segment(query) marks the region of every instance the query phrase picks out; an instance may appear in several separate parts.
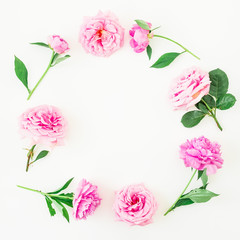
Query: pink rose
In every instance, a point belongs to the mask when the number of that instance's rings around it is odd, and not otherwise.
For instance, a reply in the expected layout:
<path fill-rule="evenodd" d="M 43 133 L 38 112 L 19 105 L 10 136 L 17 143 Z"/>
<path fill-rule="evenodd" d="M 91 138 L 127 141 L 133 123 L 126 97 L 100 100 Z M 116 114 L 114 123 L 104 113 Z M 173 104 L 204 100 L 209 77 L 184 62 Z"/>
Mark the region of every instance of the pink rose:
<path fill-rule="evenodd" d="M 63 144 L 63 141 L 65 134 L 66 123 L 64 118 L 56 107 L 47 105 L 42 105 L 28 110 L 21 115 L 20 120 L 20 129 L 23 137 L 28 137 L 36 144 L 41 143 L 52 146 L 57 144 L 59 145 Z"/>
<path fill-rule="evenodd" d="M 206 138 L 202 136 L 203 137 L 195 138 L 189 141 L 188 139 L 186 143 L 185 143 L 180 146 L 180 158 L 183 160 L 186 167 L 191 167 L 198 170 L 202 170 L 207 169 L 206 175 L 207 174 L 208 175 L 216 173 L 217 169 L 221 168 L 223 163 L 223 159 L 221 158 L 220 145 L 217 143 L 212 143 Z"/>
<path fill-rule="evenodd" d="M 69 51 L 68 44 L 68 43 L 58 35 L 53 35 L 48 37 L 48 43 L 49 45 L 56 53 L 61 54 L 65 53 L 68 49 Z"/>
<path fill-rule="evenodd" d="M 90 53 L 97 56 L 109 56 L 117 50 L 123 46 L 124 40 L 124 28 L 120 26 L 117 18 L 111 13 L 102 13 L 101 11 L 94 17 L 86 17 L 84 23 L 81 27 L 79 40 L 86 52 Z"/>
<path fill-rule="evenodd" d="M 84 179 L 83 178 L 79 184 L 74 196 L 73 203 L 73 215 L 75 219 L 86 219 L 88 216 L 93 214 L 96 209 L 100 204 L 101 200 L 97 191 L 97 186 L 95 186 L 90 183 Z"/>
<path fill-rule="evenodd" d="M 209 74 L 197 68 L 192 68 L 187 70 L 184 74 L 180 76 L 175 80 L 173 88 L 171 90 L 170 97 L 172 104 L 175 109 L 183 109 L 187 110 L 189 108 L 193 106 L 200 101 L 203 96 L 208 94 L 210 89 L 210 83 Z"/>
<path fill-rule="evenodd" d="M 157 203 L 154 197 L 150 191 L 142 184 L 136 185 L 131 185 L 124 188 L 118 192 L 116 194 L 115 202 L 113 207 L 117 218 L 117 220 L 129 223 L 131 225 L 139 225 L 143 226 L 152 222 L 152 217 L 157 209 Z"/>
<path fill-rule="evenodd" d="M 130 41 L 130 45 L 134 50 L 137 53 L 143 52 L 147 47 L 149 44 L 149 38 L 152 38 L 153 34 L 154 33 L 149 33 L 149 30 L 146 30 L 140 27 L 139 25 L 135 24 L 134 24 L 132 28 L 129 32 L 130 36 L 132 37 Z M 150 26 L 148 27 L 151 28 L 151 23 L 146 23 Z"/>

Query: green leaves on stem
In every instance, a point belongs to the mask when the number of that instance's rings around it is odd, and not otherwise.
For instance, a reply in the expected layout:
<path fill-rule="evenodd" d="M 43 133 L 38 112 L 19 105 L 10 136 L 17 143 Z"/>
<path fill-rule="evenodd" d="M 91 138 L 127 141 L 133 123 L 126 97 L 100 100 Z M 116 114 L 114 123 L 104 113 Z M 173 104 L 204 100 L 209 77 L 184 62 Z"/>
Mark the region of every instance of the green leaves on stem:
<path fill-rule="evenodd" d="M 62 57 L 60 57 L 61 55 L 53 51 L 50 47 L 50 46 L 45 43 L 39 42 L 31 43 L 31 44 L 47 48 L 51 50 L 52 51 L 52 55 L 49 63 L 46 70 L 45 71 L 41 77 L 32 90 L 29 89 L 28 82 L 28 73 L 27 69 L 25 65 L 20 59 L 15 56 L 15 59 L 14 63 L 15 67 L 15 71 L 16 75 L 18 78 L 23 84 L 27 90 L 29 94 L 27 100 L 29 100 L 36 89 L 50 68 L 67 59 L 71 56 L 70 55 L 66 55 Z"/>
<path fill-rule="evenodd" d="M 35 160 L 33 160 L 34 154 L 34 150 L 36 146 L 36 144 L 32 146 L 31 149 L 30 148 L 27 155 L 27 159 L 26 172 L 28 172 L 29 166 L 35 162 L 45 157 L 46 157 L 49 152 L 50 151 L 45 150 L 41 151 L 37 156 Z"/>
<path fill-rule="evenodd" d="M 165 54 L 164 54 L 150 67 L 153 68 L 163 68 L 171 64 L 177 57 L 183 53 L 185 52 L 180 53 L 174 52 L 170 52 Z"/>
<path fill-rule="evenodd" d="M 18 187 L 31 191 L 39 193 L 45 197 L 45 199 L 50 215 L 53 216 L 56 214 L 56 209 L 62 214 L 65 219 L 69 222 L 69 215 L 67 210 L 65 206 L 63 205 L 66 205 L 70 207 L 73 207 L 72 201 L 73 203 L 74 194 L 72 193 L 65 193 L 57 194 L 59 193 L 66 189 L 69 185 L 72 182 L 73 178 L 71 178 L 59 189 L 53 192 L 45 193 L 34 189 L 28 188 L 21 186 L 17 185 Z"/>
<path fill-rule="evenodd" d="M 228 78 L 225 72 L 219 69 L 216 69 L 208 73 L 211 81 L 209 94 L 204 96 L 195 106 L 198 110 L 191 111 L 184 114 L 181 120 L 182 123 L 185 127 L 190 128 L 195 126 L 200 123 L 201 120 L 207 115 L 213 118 L 217 125 L 222 132 L 222 128 L 216 117 L 216 109 L 222 110 L 226 110 L 234 106 L 236 99 L 231 93 L 227 93 L 229 84 Z"/>

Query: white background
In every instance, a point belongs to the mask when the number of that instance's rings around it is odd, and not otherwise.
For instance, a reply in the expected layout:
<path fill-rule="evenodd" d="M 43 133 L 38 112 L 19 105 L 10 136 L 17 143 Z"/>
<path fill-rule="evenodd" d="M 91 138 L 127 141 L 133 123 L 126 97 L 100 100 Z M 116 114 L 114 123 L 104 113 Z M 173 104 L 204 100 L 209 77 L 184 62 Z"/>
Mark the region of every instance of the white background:
<path fill-rule="evenodd" d="M 164 1 L 160 0 L 136 1 L 122 0 L 117 2 L 104 0 L 80 1 L 43 1 L 9 0 L 1 4 L 0 24 L 1 28 L 1 86 L 0 91 L 1 113 L 1 154 L 0 177 L 1 205 L 0 230 L 1 239 L 83 239 L 87 240 L 150 239 L 223 239 L 228 238 L 239 239 L 240 230 L 239 226 L 240 168 L 239 154 L 240 134 L 240 76 L 239 72 L 240 34 L 240 5 L 238 0 L 200 0 Z M 185 69 L 195 65 L 206 71 L 220 68 L 227 73 L 230 83 L 229 90 L 238 100 L 234 108 L 226 111 L 218 111 L 218 118 L 224 130 L 220 132 L 212 119 L 206 118 L 196 127 L 189 129 L 183 127 L 180 121 L 184 111 L 173 111 L 169 103 L 168 94 L 172 79 L 179 75 Z M 221 194 L 207 203 L 178 208 L 165 217 L 164 213 L 181 192 L 191 175 L 190 169 L 185 168 L 178 155 L 179 145 L 187 140 L 202 135 L 221 144 L 224 161 L 223 168 L 210 178 L 209 190 Z M 59 107 L 67 120 L 69 129 L 65 146 L 54 148 L 49 156 L 35 164 L 28 173 L 25 172 L 26 152 L 23 148 L 29 146 L 18 134 L 18 116 L 27 109 L 42 104 L 50 104 Z M 89 217 L 87 221 L 75 221 L 72 217 L 69 225 L 60 214 L 50 218 L 43 196 L 16 188 L 17 184 L 45 191 L 55 190 L 71 177 L 76 177 L 68 191 L 74 191 L 79 181 L 84 178 L 97 185 L 103 202 L 93 216 Z M 78 42 L 79 27 L 84 16 L 92 16 L 97 14 L 98 10 L 110 10 L 117 15 L 121 24 L 125 29 L 125 43 L 122 49 L 107 58 L 99 58 L 86 53 Z M 152 224 L 142 227 L 137 226 L 131 227 L 122 222 L 116 222 L 112 209 L 115 191 L 126 185 L 142 183 L 156 196 L 159 207 Z M 143 19 L 153 23 L 154 27 L 161 25 L 160 29 L 155 32 L 177 40 L 200 57 L 200 62 L 188 54 L 181 55 L 171 66 L 164 69 L 150 69 L 149 66 L 162 54 L 168 51 L 182 51 L 176 45 L 162 39 L 155 39 L 151 41 L 153 52 L 152 62 L 148 61 L 146 53 L 137 54 L 130 48 L 128 32 L 135 19 Z M 48 49 L 28 44 L 39 41 L 46 42 L 47 35 L 58 34 L 69 42 L 71 58 L 51 69 L 30 100 L 26 101 L 27 91 L 14 74 L 14 54 L 24 61 L 29 70 L 29 84 L 32 88 L 47 66 L 51 53 Z M 194 181 L 191 188 L 201 183 Z"/>

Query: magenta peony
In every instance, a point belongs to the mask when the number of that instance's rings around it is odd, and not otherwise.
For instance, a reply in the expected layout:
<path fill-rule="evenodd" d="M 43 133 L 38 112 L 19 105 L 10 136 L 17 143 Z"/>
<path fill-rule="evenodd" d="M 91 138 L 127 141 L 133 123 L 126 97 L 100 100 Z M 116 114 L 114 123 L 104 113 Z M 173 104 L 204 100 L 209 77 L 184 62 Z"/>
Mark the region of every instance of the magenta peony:
<path fill-rule="evenodd" d="M 101 11 L 94 17 L 86 17 L 84 23 L 81 27 L 79 40 L 86 52 L 90 53 L 97 56 L 105 56 L 103 57 L 109 56 L 123 46 L 124 40 L 124 29 L 119 23 L 117 18 L 111 13 L 102 13 Z"/>
<path fill-rule="evenodd" d="M 101 200 L 97 191 L 97 186 L 95 186 L 90 183 L 84 179 L 83 178 L 79 184 L 74 196 L 73 203 L 73 215 L 75 219 L 86 219 L 88 216 L 93 214 L 96 209 L 100 204 Z"/>
<path fill-rule="evenodd" d="M 220 145 L 217 143 L 211 143 L 208 139 L 203 136 L 202 137 L 191 139 L 193 140 L 188 141 L 180 146 L 180 158 L 183 160 L 186 167 L 191 167 L 198 170 L 202 170 L 207 169 L 206 174 L 208 175 L 216 173 L 217 169 L 221 168 L 223 163 L 223 159 L 221 158 Z"/>
<path fill-rule="evenodd" d="M 154 197 L 150 191 L 146 189 L 142 183 L 137 185 L 132 185 L 128 186 L 117 192 L 114 205 L 114 209 L 117 219 L 117 220 L 129 223 L 131 225 L 139 225 L 143 226 L 152 222 L 152 217 L 157 209 L 157 203 Z"/>
<path fill-rule="evenodd" d="M 209 74 L 197 68 L 192 68 L 187 70 L 184 74 L 176 78 L 175 82 L 170 94 L 170 98 L 173 106 L 176 109 L 183 109 L 187 110 L 189 108 L 193 106 L 200 101 L 203 96 L 208 94 L 210 89 L 210 83 Z"/>
<path fill-rule="evenodd" d="M 149 33 L 151 32 L 142 28 L 139 25 L 135 24 L 134 24 L 132 28 L 129 32 L 130 36 L 132 37 L 130 41 L 130 45 L 134 50 L 137 53 L 143 52 L 147 47 L 149 44 L 149 38 L 151 38 L 153 37 L 153 33 Z M 152 27 L 151 23 L 147 23 L 150 29 Z"/>
<path fill-rule="evenodd" d="M 21 115 L 20 120 L 20 130 L 23 136 L 24 137 L 28 137 L 32 140 L 34 144 L 42 143 L 50 146 L 63 144 L 63 140 L 65 136 L 66 123 L 64 118 L 60 112 L 56 107 L 47 105 L 42 105 L 28 110 Z"/>
<path fill-rule="evenodd" d="M 65 53 L 68 49 L 69 51 L 68 44 L 68 43 L 58 35 L 53 35 L 48 37 L 48 43 L 49 45 L 56 53 L 61 54 Z"/>

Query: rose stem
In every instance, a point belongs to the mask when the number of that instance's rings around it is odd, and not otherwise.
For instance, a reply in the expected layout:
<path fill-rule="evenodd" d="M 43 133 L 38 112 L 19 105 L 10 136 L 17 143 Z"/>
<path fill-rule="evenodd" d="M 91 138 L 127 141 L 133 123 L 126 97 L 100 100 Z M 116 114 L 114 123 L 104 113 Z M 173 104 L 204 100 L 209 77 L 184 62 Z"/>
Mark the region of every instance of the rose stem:
<path fill-rule="evenodd" d="M 30 162 L 31 157 L 32 158 L 34 154 L 33 151 L 36 145 L 37 144 L 33 145 L 31 149 L 29 151 L 27 155 L 28 158 L 26 168 L 26 172 L 28 172 L 29 167 L 31 163 Z"/>
<path fill-rule="evenodd" d="M 182 48 L 187 52 L 191 54 L 193 56 L 199 60 L 201 59 L 198 57 L 186 48 L 177 42 L 171 39 L 164 36 L 159 35 L 155 35 L 155 34 L 152 36 L 162 38 L 170 41 L 176 44 Z"/>
<path fill-rule="evenodd" d="M 193 174 L 188 183 L 180 195 L 177 199 L 173 204 L 167 211 L 164 215 L 165 217 L 170 211 L 171 213 L 172 209 L 181 197 L 183 195 L 190 184 L 195 175 L 198 170 L 196 169 Z"/>
<path fill-rule="evenodd" d="M 212 110 L 206 102 L 206 101 L 202 99 L 201 101 L 205 104 L 207 108 L 211 115 L 209 116 L 213 117 L 213 118 L 215 121 L 218 127 L 221 131 L 223 130 L 221 126 L 216 117 L 216 111 L 214 114 Z"/>
<path fill-rule="evenodd" d="M 27 99 L 28 101 L 31 97 L 33 93 L 36 89 L 42 80 L 45 76 L 48 71 L 51 67 L 52 61 L 54 57 L 55 53 L 53 50 L 51 58 L 46 70 L 45 71 L 35 86 L 30 92 L 28 97 Z"/>

